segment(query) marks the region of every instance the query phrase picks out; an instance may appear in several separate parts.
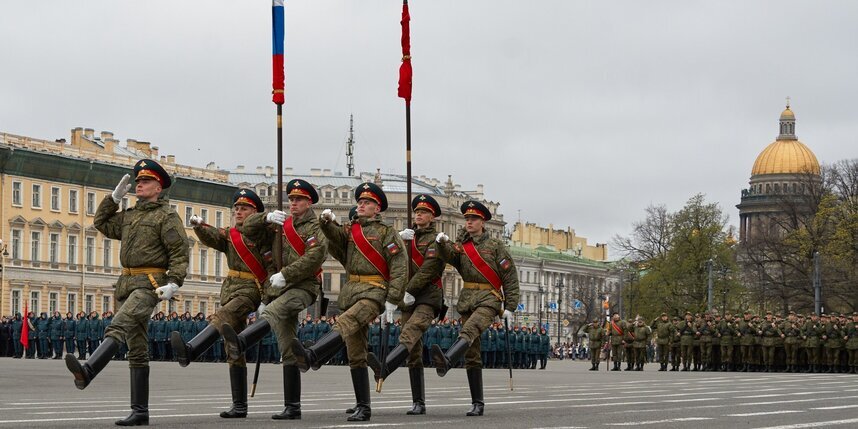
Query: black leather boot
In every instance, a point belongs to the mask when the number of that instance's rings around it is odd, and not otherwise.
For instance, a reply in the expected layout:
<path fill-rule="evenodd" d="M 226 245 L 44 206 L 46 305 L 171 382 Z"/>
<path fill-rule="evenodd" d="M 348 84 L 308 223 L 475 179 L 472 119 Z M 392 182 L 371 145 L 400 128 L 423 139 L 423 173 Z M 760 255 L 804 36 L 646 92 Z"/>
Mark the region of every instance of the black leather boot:
<path fill-rule="evenodd" d="M 614 361 L 614 365 L 612 370 L 610 371 L 620 371 L 621 369 L 621 362 L 617 361 Z"/>
<path fill-rule="evenodd" d="M 283 366 L 284 403 L 285 408 L 281 413 L 272 415 L 272 419 L 279 420 L 286 420 L 301 419 L 301 407 L 300 403 L 301 387 L 300 372 L 297 366 L 291 365 Z"/>
<path fill-rule="evenodd" d="M 471 368 L 466 370 L 472 401 L 472 409 L 466 413 L 466 416 L 482 416 L 484 413 L 483 388 L 482 375 L 481 368 Z"/>
<path fill-rule="evenodd" d="M 297 361 L 296 365 L 301 372 L 306 372 L 311 368 L 317 370 L 344 346 L 344 340 L 338 331 L 332 330 L 319 339 L 312 347 L 305 348 L 297 338 L 292 340 L 292 349 Z"/>
<path fill-rule="evenodd" d="M 405 414 L 410 415 L 422 415 L 426 413 L 425 402 L 424 369 L 422 368 L 409 368 L 409 376 L 411 387 L 413 405 L 411 409 Z"/>
<path fill-rule="evenodd" d="M 244 366 L 234 366 L 230 365 L 229 370 L 231 392 L 233 404 L 229 410 L 221 412 L 219 417 L 226 418 L 246 418 L 248 409 L 247 398 L 247 368 Z"/>
<path fill-rule="evenodd" d="M 385 379 L 397 369 L 407 359 L 409 352 L 406 346 L 402 344 L 399 344 L 392 350 L 388 354 L 384 363 L 380 363 L 377 358 L 373 353 L 368 353 L 367 358 L 369 367 L 373 370 L 375 380 Z"/>
<path fill-rule="evenodd" d="M 149 421 L 148 405 L 149 387 L 149 377 L 150 367 L 144 367 L 142 368 L 130 368 L 131 374 L 131 405 L 132 413 L 124 419 L 115 421 L 115 424 L 119 426 L 129 426 L 148 425 Z"/>
<path fill-rule="evenodd" d="M 177 358 L 177 360 L 181 367 L 186 367 L 199 356 L 205 353 L 216 341 L 220 335 L 216 328 L 212 325 L 207 325 L 204 329 L 187 343 L 182 342 L 181 334 L 177 331 L 173 331 L 171 335 L 171 343 L 172 349 Z"/>
<path fill-rule="evenodd" d="M 223 334 L 224 342 L 224 348 L 229 359 L 233 360 L 238 360 L 244 354 L 247 349 L 255 344 L 268 334 L 271 328 L 268 322 L 263 318 L 259 318 L 256 322 L 247 326 L 240 334 L 236 334 L 235 330 L 228 324 L 223 324 L 221 329 Z"/>
<path fill-rule="evenodd" d="M 459 337 L 451 346 L 445 354 L 437 343 L 433 345 L 431 351 L 432 358 L 437 374 L 442 377 L 446 375 L 450 368 L 463 357 L 470 345 L 466 339 Z"/>
<path fill-rule="evenodd" d="M 371 417 L 370 398 L 369 376 L 367 368 L 352 368 L 351 374 L 356 400 L 355 412 L 347 418 L 347 421 L 369 421 Z"/>
<path fill-rule="evenodd" d="M 104 368 L 116 353 L 119 348 L 119 343 L 111 337 L 106 337 L 100 345 L 92 354 L 88 360 L 83 364 L 72 354 L 66 354 L 65 359 L 67 367 L 74 376 L 74 381 L 77 388 L 82 390 L 87 387 L 90 383 Z"/>

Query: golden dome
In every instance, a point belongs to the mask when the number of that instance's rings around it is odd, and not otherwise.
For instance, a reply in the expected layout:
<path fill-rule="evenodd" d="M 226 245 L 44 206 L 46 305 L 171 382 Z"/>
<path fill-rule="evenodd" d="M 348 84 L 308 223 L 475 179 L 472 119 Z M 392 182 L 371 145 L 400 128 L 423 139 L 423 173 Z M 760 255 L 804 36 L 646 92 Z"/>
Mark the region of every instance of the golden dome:
<path fill-rule="evenodd" d="M 788 105 L 785 110 L 781 113 L 780 119 L 782 120 L 789 119 L 793 120 L 795 119 L 795 115 L 794 114 L 789 107 Z"/>
<path fill-rule="evenodd" d="M 772 143 L 763 150 L 756 159 L 752 171 L 752 175 L 771 174 L 799 174 L 811 172 L 815 174 L 820 174 L 820 166 L 818 160 L 810 149 L 798 140 L 783 140 L 779 139 Z M 793 113 L 788 109 L 783 112 Z"/>

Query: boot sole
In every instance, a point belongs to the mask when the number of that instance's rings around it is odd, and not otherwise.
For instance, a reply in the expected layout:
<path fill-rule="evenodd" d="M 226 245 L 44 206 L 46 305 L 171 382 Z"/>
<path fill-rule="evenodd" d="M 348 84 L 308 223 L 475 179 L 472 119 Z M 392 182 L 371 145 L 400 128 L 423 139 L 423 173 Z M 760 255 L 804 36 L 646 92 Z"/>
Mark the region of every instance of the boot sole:
<path fill-rule="evenodd" d="M 223 324 L 221 329 L 224 342 L 224 348 L 229 359 L 233 360 L 237 360 L 241 358 L 242 353 L 238 336 L 232 327 L 227 324 Z"/>
<path fill-rule="evenodd" d="M 65 360 L 66 365 L 69 371 L 73 374 L 75 386 L 80 390 L 85 389 L 91 381 L 91 379 L 87 379 L 85 369 L 76 358 L 72 355 L 66 355 Z"/>
<path fill-rule="evenodd" d="M 432 358 L 437 374 L 441 377 L 445 376 L 449 369 L 449 365 L 443 352 L 439 347 L 433 347 L 431 351 Z"/>
<path fill-rule="evenodd" d="M 306 353 L 306 350 L 298 339 L 293 339 L 292 344 L 292 350 L 296 360 L 296 364 L 295 365 L 302 373 L 306 373 L 310 368 L 310 367 Z"/>
<path fill-rule="evenodd" d="M 188 358 L 189 352 L 186 345 L 182 339 L 180 334 L 174 331 L 171 335 L 171 346 L 176 356 L 177 361 L 181 367 L 187 367 L 190 362 Z"/>

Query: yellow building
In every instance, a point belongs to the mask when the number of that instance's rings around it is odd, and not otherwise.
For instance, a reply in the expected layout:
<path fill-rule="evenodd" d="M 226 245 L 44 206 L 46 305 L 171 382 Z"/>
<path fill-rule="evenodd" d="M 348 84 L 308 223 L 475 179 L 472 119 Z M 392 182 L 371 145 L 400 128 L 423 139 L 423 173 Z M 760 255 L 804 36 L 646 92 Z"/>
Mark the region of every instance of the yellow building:
<path fill-rule="evenodd" d="M 198 168 L 176 164 L 174 156 L 159 156 L 158 149 L 148 143 L 129 139 L 122 147 L 109 131 L 95 135 L 92 129 L 75 128 L 71 132 L 71 142 L 43 140 L 0 132 L 0 237 L 3 241 L 2 264 L 2 287 L 0 291 L 0 315 L 10 315 L 23 311 L 25 302 L 31 312 L 43 312 L 114 311 L 113 285 L 121 269 L 119 260 L 120 242 L 106 238 L 94 228 L 93 219 L 98 204 L 109 195 L 122 175 L 130 172 L 135 162 L 142 158 L 156 159 L 179 180 L 169 189 L 171 204 L 185 221 L 191 249 L 189 274 L 174 301 L 160 304 L 160 310 L 211 314 L 219 305 L 220 284 L 227 267 L 222 254 L 199 244 L 187 222 L 191 214 L 199 214 L 213 225 L 226 226 L 231 222 L 231 199 L 236 187 L 228 183 L 228 173 L 210 168 Z M 135 203 L 132 195 L 122 202 L 123 208 Z"/>
<path fill-rule="evenodd" d="M 555 229 L 551 223 L 548 227 L 542 227 L 532 223 L 517 222 L 514 227 L 511 238 L 512 244 L 533 249 L 541 247 L 595 261 L 608 261 L 607 244 L 597 243 L 593 246 L 587 244 L 587 239 L 576 235 L 575 230 L 568 226 L 566 230 Z"/>

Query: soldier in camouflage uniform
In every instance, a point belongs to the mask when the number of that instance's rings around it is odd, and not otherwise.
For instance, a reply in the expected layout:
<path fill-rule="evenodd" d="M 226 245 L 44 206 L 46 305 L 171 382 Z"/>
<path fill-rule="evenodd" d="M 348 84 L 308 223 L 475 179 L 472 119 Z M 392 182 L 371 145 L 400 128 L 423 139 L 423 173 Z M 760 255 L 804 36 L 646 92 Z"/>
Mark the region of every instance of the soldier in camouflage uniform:
<path fill-rule="evenodd" d="M 281 413 L 272 415 L 272 419 L 301 419 L 300 399 L 301 393 L 300 372 L 291 342 L 297 338 L 297 327 L 300 313 L 307 309 L 316 300 L 321 284 L 321 267 L 327 255 L 326 239 L 321 233 L 316 215 L 312 207 L 319 199 L 318 194 L 311 184 L 301 179 L 293 179 L 287 183 L 286 191 L 289 201 L 290 218 L 284 212 L 277 210 L 267 214 L 259 213 L 251 216 L 244 222 L 247 229 L 267 236 L 266 241 L 281 240 L 281 253 L 282 269 L 271 276 L 258 310 L 259 320 L 237 335 L 231 324 L 224 325 L 225 348 L 230 359 L 240 356 L 249 348 L 261 340 L 272 342 L 279 352 L 273 362 L 282 362 L 284 397 L 284 409 Z M 315 327 L 309 314 L 304 329 L 307 341 L 316 341 Z M 289 237 L 293 228 L 297 236 Z M 271 333 L 277 341 L 268 340 Z"/>
<path fill-rule="evenodd" d="M 406 286 L 403 302 L 401 320 L 404 324 L 399 339 L 399 344 L 391 350 L 382 364 L 371 354 L 368 359 L 377 380 L 386 378 L 398 368 L 407 358 L 412 395 L 412 407 L 406 414 L 411 415 L 425 414 L 425 396 L 424 373 L 422 358 L 423 342 L 423 335 L 433 320 L 442 312 L 442 287 L 441 278 L 446 264 L 439 257 L 435 240 L 437 233 L 434 227 L 434 219 L 441 214 L 440 206 L 435 199 L 428 195 L 418 195 L 411 202 L 415 222 L 414 229 L 406 229 L 400 232 L 400 237 L 408 244 L 412 245 L 411 271 L 413 276 Z M 486 346 L 491 347 L 490 341 Z"/>
<path fill-rule="evenodd" d="M 397 307 L 402 301 L 407 281 L 407 257 L 402 240 L 394 229 L 382 222 L 380 213 L 387 209 L 387 198 L 379 186 L 369 182 L 358 185 L 355 191 L 355 198 L 358 204 L 357 213 L 358 218 L 346 229 L 334 222 L 336 216 L 328 209 L 324 210 L 320 217 L 321 230 L 328 240 L 328 251 L 336 259 L 342 263 L 348 274 L 348 281 L 339 294 L 338 305 L 343 312 L 338 318 L 338 323 L 331 332 L 320 338 L 316 344 L 306 350 L 298 340 L 293 340 L 292 346 L 300 370 L 317 369 L 340 349 L 345 343 L 357 405 L 347 421 L 367 421 L 371 419 L 369 380 L 367 365 L 368 326 L 383 310 L 386 323 L 393 323 L 393 315 Z"/>
<path fill-rule="evenodd" d="M 678 371 L 681 363 L 681 352 L 680 348 L 681 344 L 681 335 L 680 330 L 683 325 L 681 319 L 678 317 L 674 316 L 672 320 L 672 331 L 670 343 L 670 354 L 671 367 L 670 371 Z"/>
<path fill-rule="evenodd" d="M 734 370 L 732 362 L 732 358 L 734 353 L 734 338 L 736 334 L 737 328 L 731 313 L 727 312 L 723 320 L 715 327 L 716 335 L 720 341 L 721 371 L 730 371 Z"/>
<path fill-rule="evenodd" d="M 694 325 L 692 313 L 686 311 L 685 316 L 685 321 L 681 323 L 679 330 L 680 335 L 681 353 L 683 367 L 682 371 L 688 371 L 693 357 L 693 340 L 696 334 L 696 330 Z"/>
<path fill-rule="evenodd" d="M 738 322 L 737 327 L 736 336 L 739 342 L 742 368 L 741 367 L 741 372 L 748 372 L 751 368 L 753 361 L 753 352 L 755 333 L 757 329 L 753 322 L 749 311 L 745 311 L 742 320 Z"/>
<path fill-rule="evenodd" d="M 587 328 L 586 332 L 588 337 L 591 359 L 591 366 L 590 371 L 598 371 L 600 363 L 600 354 L 605 333 L 605 331 L 601 326 L 598 318 L 594 318 L 590 325 Z"/>
<path fill-rule="evenodd" d="M 853 312 L 851 320 L 845 325 L 844 334 L 844 339 L 846 342 L 846 347 L 848 354 L 848 363 L 850 367 L 849 372 L 853 374 L 858 373 L 858 312 Z"/>
<path fill-rule="evenodd" d="M 642 318 L 638 318 L 635 325 L 634 332 L 634 339 L 633 344 L 635 359 L 635 371 L 642 371 L 647 359 L 647 347 L 649 344 L 652 337 L 652 331 Z"/>
<path fill-rule="evenodd" d="M 798 372 L 797 364 L 798 348 L 801 335 L 801 331 L 795 313 L 791 311 L 788 316 L 787 320 L 782 327 L 782 331 L 785 337 L 784 342 L 787 368 L 786 369 L 787 372 Z"/>
<path fill-rule="evenodd" d="M 439 252 L 445 261 L 457 269 L 464 281 L 464 285 L 457 303 L 457 310 L 462 315 L 463 325 L 456 341 L 445 354 L 439 347 L 433 347 L 432 355 L 438 375 L 443 376 L 464 354 L 466 371 L 472 400 L 472 408 L 466 416 L 482 416 L 484 411 L 482 373 L 480 354 L 480 335 L 498 315 L 509 322 L 519 302 L 519 280 L 513 261 L 503 243 L 499 240 L 489 237 L 484 228 L 484 223 L 491 219 L 491 213 L 480 201 L 465 201 L 460 209 L 465 218 L 465 229 L 452 245 L 446 235 L 440 232 L 436 240 L 440 245 Z"/>
<path fill-rule="evenodd" d="M 611 357 L 613 364 L 611 371 L 619 371 L 623 360 L 623 336 L 628 328 L 625 321 L 621 320 L 619 313 L 614 313 L 612 316 L 611 323 L 608 324 L 608 330 L 607 334 L 610 338 L 611 350 Z"/>
<path fill-rule="evenodd" d="M 767 311 L 765 321 L 761 323 L 761 324 L 757 331 L 758 335 L 762 336 L 763 355 L 763 359 L 765 367 L 765 372 L 773 372 L 773 368 L 775 351 L 775 337 L 782 337 L 783 335 L 773 318 L 771 311 Z"/>
<path fill-rule="evenodd" d="M 825 343 L 826 358 L 828 366 L 825 373 L 835 373 L 839 372 L 840 363 L 839 362 L 839 354 L 842 343 L 842 338 L 843 336 L 836 312 L 830 316 L 827 324 L 825 324 L 823 339 Z"/>
<path fill-rule="evenodd" d="M 659 371 L 667 371 L 668 361 L 669 345 L 674 335 L 674 326 L 669 320 L 667 313 L 661 313 L 660 317 L 652 322 L 651 329 L 656 333 L 657 354 L 659 359 L 660 367 Z"/>
<path fill-rule="evenodd" d="M 191 216 L 190 222 L 194 227 L 194 232 L 204 245 L 225 254 L 229 271 L 222 284 L 220 306 L 214 314 L 210 323 L 201 329 L 199 333 L 186 342 L 178 330 L 171 333 L 171 346 L 180 366 L 186 367 L 213 346 L 220 337 L 226 323 L 241 331 L 245 326 L 247 314 L 255 310 L 259 304 L 262 284 L 266 281 L 270 264 L 270 241 L 266 235 L 244 227 L 246 220 L 253 214 L 264 211 L 264 205 L 255 192 L 249 189 L 238 189 L 233 196 L 233 211 L 235 222 L 235 227 L 219 228 L 206 224 L 205 220 L 195 215 Z M 228 358 L 232 403 L 232 408 L 219 414 L 223 418 L 245 418 L 247 414 L 247 371 L 245 359 L 242 355 Z M 250 252 L 243 257 L 254 259 L 254 266 L 263 270 L 255 274 L 253 269 L 244 262 L 238 250 Z M 240 245 L 234 244 L 233 239 L 242 240 Z M 257 279 L 256 274 L 264 277 Z"/>
<path fill-rule="evenodd" d="M 162 190 L 171 187 L 171 178 L 157 162 L 148 159 L 138 161 L 134 168 L 137 202 L 133 208 L 117 211 L 120 203 L 131 187 L 129 175 L 125 175 L 112 193 L 101 202 L 95 215 L 94 226 L 108 238 L 121 240 L 120 262 L 123 267 L 122 274 L 116 284 L 114 297 L 118 305 L 117 315 L 105 333 L 105 339 L 84 365 L 70 353 L 65 358 L 67 366 L 74 376 L 76 387 L 84 390 L 117 352 L 121 343 L 126 343 L 129 349 L 128 360 L 131 373 L 131 415 L 115 424 L 124 426 L 148 424 L 148 396 L 149 391 L 148 340 L 147 335 L 148 321 L 159 300 L 169 300 L 182 284 L 187 272 L 189 258 L 187 239 L 182 222 L 177 213 L 170 207 L 169 200 L 160 196 Z"/>
<path fill-rule="evenodd" d="M 707 371 L 711 370 L 712 358 L 712 338 L 714 331 L 714 325 L 711 318 L 711 314 L 707 312 L 704 315 L 703 319 L 698 321 L 696 328 L 697 332 L 696 333 L 700 341 L 700 358 L 701 368 L 703 371 Z"/>

